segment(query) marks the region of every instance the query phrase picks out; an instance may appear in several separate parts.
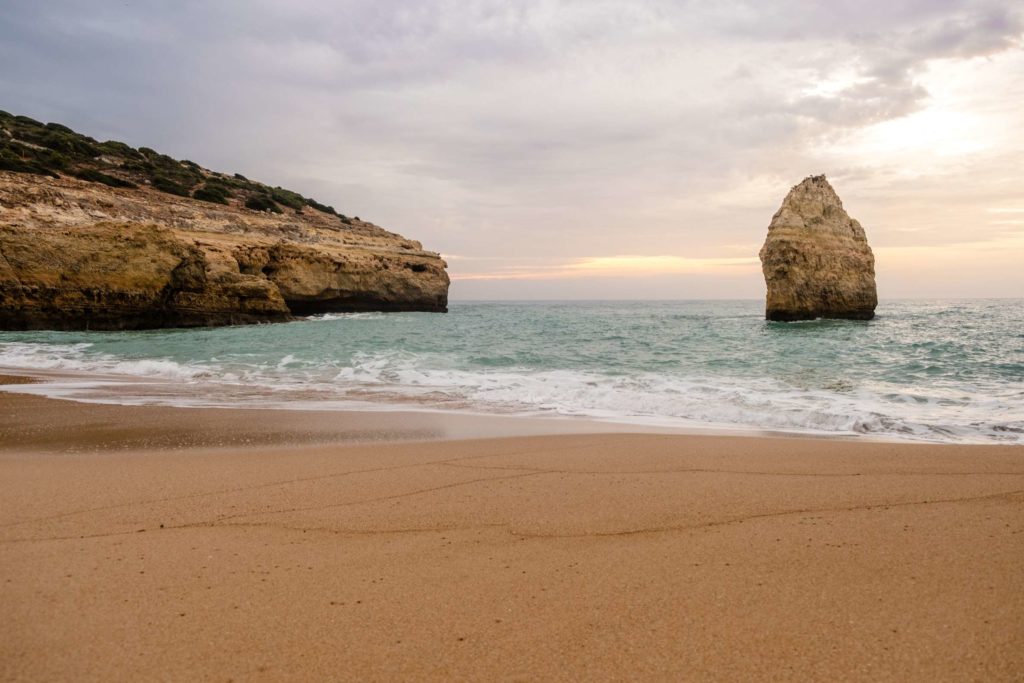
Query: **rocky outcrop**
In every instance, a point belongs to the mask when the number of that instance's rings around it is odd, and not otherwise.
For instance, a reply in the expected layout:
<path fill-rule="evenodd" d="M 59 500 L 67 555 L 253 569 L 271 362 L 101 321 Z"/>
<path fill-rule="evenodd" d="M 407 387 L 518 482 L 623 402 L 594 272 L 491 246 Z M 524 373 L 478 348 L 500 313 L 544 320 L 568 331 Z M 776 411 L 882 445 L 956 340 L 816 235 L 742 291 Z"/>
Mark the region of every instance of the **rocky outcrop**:
<path fill-rule="evenodd" d="M 288 319 L 289 311 L 278 290 L 267 278 L 211 271 L 201 249 L 176 237 L 169 229 L 160 226 L 119 223 L 102 223 L 72 228 L 57 228 L 40 232 L 16 226 L 0 225 L 0 326 L 6 329 L 114 329 L 204 325 Z"/>
<path fill-rule="evenodd" d="M 846 213 L 839 198 L 824 176 L 809 176 L 790 191 L 770 223 L 766 241 L 759 254 L 767 287 L 766 319 L 778 321 L 793 321 L 819 318 L 872 319 L 877 305 L 873 255 L 861 225 Z"/>
<path fill-rule="evenodd" d="M 145 186 L 118 188 L 65 176 L 57 177 L 0 171 L 0 329 L 131 329 L 284 321 L 298 315 L 337 311 L 446 311 L 449 280 L 444 260 L 415 242 L 360 220 L 314 210 L 283 208 L 280 213 L 250 210 L 236 199 L 220 204 L 170 194 Z"/>

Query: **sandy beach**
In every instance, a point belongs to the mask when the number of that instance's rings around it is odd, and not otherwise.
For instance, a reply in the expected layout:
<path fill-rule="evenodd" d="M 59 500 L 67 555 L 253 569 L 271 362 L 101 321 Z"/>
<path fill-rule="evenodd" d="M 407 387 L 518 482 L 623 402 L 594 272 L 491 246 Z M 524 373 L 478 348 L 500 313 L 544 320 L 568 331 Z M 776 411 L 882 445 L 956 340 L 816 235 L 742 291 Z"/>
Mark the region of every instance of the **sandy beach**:
<path fill-rule="evenodd" d="M 408 414 L 322 413 L 101 406 L 4 393 L 0 397 L 0 678 L 6 681 L 242 680 L 1022 680 L 1024 672 L 1024 448 L 1009 446 L 939 446 L 810 439 L 611 433 L 566 434 L 566 425 Z"/>

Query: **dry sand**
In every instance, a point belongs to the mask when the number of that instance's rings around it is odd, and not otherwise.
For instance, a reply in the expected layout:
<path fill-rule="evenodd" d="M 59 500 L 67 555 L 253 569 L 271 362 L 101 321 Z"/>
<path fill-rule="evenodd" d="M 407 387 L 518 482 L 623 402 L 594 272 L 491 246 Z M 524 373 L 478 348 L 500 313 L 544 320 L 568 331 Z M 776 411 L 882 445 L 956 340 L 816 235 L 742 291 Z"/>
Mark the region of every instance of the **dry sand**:
<path fill-rule="evenodd" d="M 492 421 L 454 428 L 440 416 L 304 413 L 93 406 L 20 395 L 0 395 L 0 676 L 4 680 L 546 680 L 1024 680 L 1024 448 L 908 445 L 831 440 L 602 433 L 451 440 L 481 430 L 511 430 Z M 365 444 L 374 438 L 434 440 Z"/>

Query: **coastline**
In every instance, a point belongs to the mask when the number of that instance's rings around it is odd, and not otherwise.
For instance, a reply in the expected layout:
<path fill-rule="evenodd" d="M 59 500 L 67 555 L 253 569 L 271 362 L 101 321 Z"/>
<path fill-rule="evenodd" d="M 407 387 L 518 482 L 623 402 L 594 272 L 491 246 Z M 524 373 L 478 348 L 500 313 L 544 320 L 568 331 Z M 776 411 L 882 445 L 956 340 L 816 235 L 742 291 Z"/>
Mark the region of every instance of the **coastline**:
<path fill-rule="evenodd" d="M 87 396 L 82 391 L 109 382 L 114 389 L 136 385 L 173 385 L 171 381 L 136 376 L 54 370 L 30 370 L 0 365 L 0 402 L 5 395 L 18 394 L 54 401 L 83 405 L 133 411 L 140 409 L 172 411 L 163 416 L 178 415 L 184 423 L 190 420 L 175 411 L 236 411 L 253 416 L 252 425 L 305 423 L 323 438 L 332 433 L 335 440 L 376 442 L 398 440 L 452 439 L 568 434 L 613 433 L 662 434 L 749 438 L 814 439 L 882 443 L 952 445 L 1002 445 L 987 440 L 951 442 L 927 439 L 915 435 L 797 430 L 714 423 L 679 424 L 678 420 L 639 417 L 486 412 L 465 408 L 441 408 L 407 403 L 349 402 L 341 407 L 326 401 L 331 407 L 316 407 L 317 401 L 262 405 L 165 402 L 151 398 L 136 403 L 113 398 L 113 394 Z M 285 418 L 278 413 L 291 413 L 300 417 Z M 333 422 L 337 429 L 324 429 Z M 155 415 L 144 411 L 139 415 Z"/>
<path fill-rule="evenodd" d="M 0 678 L 7 680 L 264 680 L 746 678 L 897 680 L 954 679 L 1018 680 L 1024 672 L 1024 450 L 1017 446 L 932 445 L 833 439 L 634 433 L 499 433 L 558 420 L 453 420 L 435 414 L 214 410 L 96 405 L 7 393 L 0 395 L 0 545 L 0 588 L 6 615 L 0 630 Z"/>
<path fill-rule="evenodd" d="M 62 379 L 41 389 L 50 396 L 119 404 L 377 412 L 404 411 L 571 420 L 588 430 L 586 421 L 620 425 L 621 430 L 667 429 L 680 432 L 777 434 L 937 443 L 1024 443 L 1016 355 L 999 342 L 1024 325 L 1024 306 L 983 301 L 965 303 L 891 302 L 886 314 L 871 322 L 828 320 L 796 325 L 763 321 L 763 307 L 753 302 L 650 302 L 641 305 L 586 302 L 579 304 L 453 304 L 450 314 L 354 314 L 276 325 L 114 333 L 5 333 L 0 356 L 0 373 L 45 370 Z"/>
<path fill-rule="evenodd" d="M 0 442 L 9 450 L 69 452 L 142 449 L 225 448 L 276 445 L 312 445 L 403 442 L 612 433 L 625 432 L 622 424 L 577 418 L 532 417 L 516 415 L 490 415 L 464 412 L 396 409 L 384 410 L 303 410 L 299 409 L 134 405 L 88 401 L 4 390 L 8 386 L 42 385 L 41 377 L 54 378 L 57 374 L 12 374 L 0 368 Z M 73 436 L 50 427 L 63 422 L 69 410 L 74 414 Z M 637 427 L 636 432 L 676 434 L 680 431 L 667 428 Z"/>

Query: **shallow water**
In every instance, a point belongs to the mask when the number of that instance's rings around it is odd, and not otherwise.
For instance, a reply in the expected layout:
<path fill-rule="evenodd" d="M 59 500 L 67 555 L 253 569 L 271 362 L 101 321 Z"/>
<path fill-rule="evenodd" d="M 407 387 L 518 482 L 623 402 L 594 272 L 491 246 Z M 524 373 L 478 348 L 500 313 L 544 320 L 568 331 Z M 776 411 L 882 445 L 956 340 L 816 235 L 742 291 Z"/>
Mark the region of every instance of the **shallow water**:
<path fill-rule="evenodd" d="M 454 303 L 448 315 L 417 313 L 328 315 L 287 324 L 208 329 L 135 332 L 0 332 L 0 367 L 86 373 L 88 378 L 35 389 L 55 395 L 107 402 L 335 409 L 408 407 L 513 414 L 578 416 L 666 426 L 731 428 L 848 435 L 861 434 L 935 441 L 1024 443 L 1024 300 L 883 301 L 874 321 L 764 322 L 761 301 Z"/>

